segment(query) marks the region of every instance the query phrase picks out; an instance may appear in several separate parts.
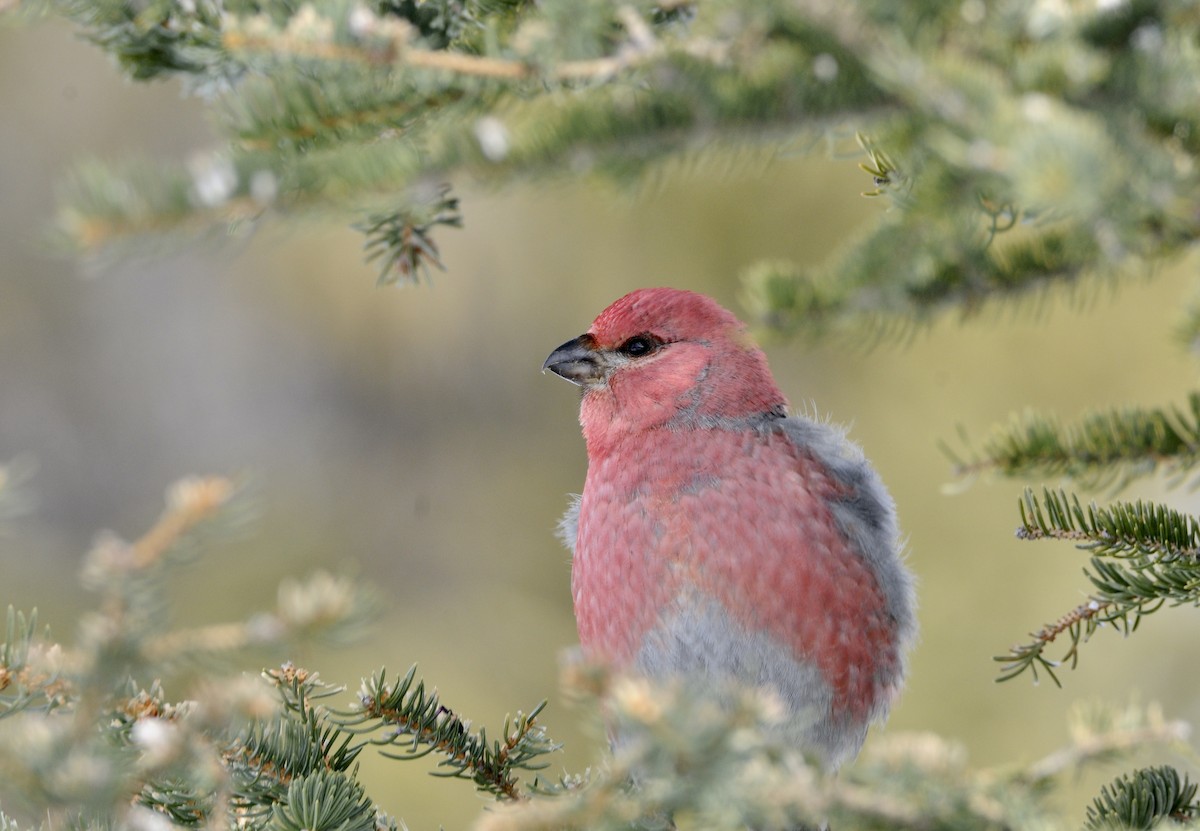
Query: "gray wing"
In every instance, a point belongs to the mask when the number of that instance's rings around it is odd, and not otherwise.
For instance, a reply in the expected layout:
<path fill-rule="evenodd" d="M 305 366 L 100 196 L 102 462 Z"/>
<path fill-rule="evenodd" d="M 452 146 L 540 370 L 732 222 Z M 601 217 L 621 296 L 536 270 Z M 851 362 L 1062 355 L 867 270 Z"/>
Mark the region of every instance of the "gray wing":
<path fill-rule="evenodd" d="M 857 444 L 848 439 L 842 427 L 801 416 L 795 415 L 774 422 L 773 428 L 782 430 L 794 444 L 809 451 L 845 489 L 848 496 L 832 505 L 835 521 L 872 570 L 885 596 L 889 612 L 898 623 L 900 655 L 904 653 L 916 634 L 914 581 L 903 561 L 903 545 L 898 528 L 894 503 L 891 496 Z"/>

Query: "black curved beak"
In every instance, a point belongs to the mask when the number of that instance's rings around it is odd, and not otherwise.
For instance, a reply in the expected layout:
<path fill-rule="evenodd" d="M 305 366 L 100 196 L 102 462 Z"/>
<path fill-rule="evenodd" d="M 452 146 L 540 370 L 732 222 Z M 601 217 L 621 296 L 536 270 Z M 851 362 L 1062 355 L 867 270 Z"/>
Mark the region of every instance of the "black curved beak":
<path fill-rule="evenodd" d="M 576 385 L 583 386 L 595 383 L 603 379 L 607 368 L 603 359 L 603 353 L 597 349 L 594 337 L 589 334 L 584 334 L 563 344 L 552 352 L 543 364 L 542 371 L 549 370 Z"/>

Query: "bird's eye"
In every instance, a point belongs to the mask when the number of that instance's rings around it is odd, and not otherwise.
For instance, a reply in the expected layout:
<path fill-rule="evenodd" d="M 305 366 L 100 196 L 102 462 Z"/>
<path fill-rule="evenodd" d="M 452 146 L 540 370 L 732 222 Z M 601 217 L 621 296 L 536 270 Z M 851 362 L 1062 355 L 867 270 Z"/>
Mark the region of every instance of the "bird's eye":
<path fill-rule="evenodd" d="M 635 358 L 647 355 L 654 351 L 659 345 L 659 341 L 650 335 L 644 334 L 631 337 L 619 347 L 619 351 L 626 356 Z"/>

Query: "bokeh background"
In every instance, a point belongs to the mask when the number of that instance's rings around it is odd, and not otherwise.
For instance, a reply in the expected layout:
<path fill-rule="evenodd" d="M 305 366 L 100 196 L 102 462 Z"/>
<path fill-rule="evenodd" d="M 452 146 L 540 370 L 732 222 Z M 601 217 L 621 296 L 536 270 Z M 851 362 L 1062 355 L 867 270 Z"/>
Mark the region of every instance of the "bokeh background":
<path fill-rule="evenodd" d="M 596 732 L 557 695 L 558 655 L 574 643 L 567 555 L 552 535 L 555 523 L 586 471 L 573 388 L 538 371 L 550 349 L 579 333 L 610 300 L 640 285 L 667 284 L 708 292 L 739 312 L 737 272 L 758 258 L 778 256 L 816 264 L 887 205 L 858 195 L 870 185 L 851 159 L 832 159 L 822 149 L 767 159 L 761 153 L 709 154 L 668 168 L 633 190 L 572 177 L 496 191 L 461 182 L 467 229 L 440 235 L 447 270 L 417 288 L 379 289 L 345 217 L 269 224 L 249 239 L 229 239 L 96 267 L 56 255 L 45 244 L 56 186 L 71 161 L 86 156 L 184 159 L 214 143 L 200 101 L 182 97 L 175 83 L 125 83 L 103 55 L 56 21 L 0 25 L 0 460 L 35 460 L 37 510 L 5 526 L 0 542 L 0 605 L 35 606 L 60 637 L 71 640 L 79 612 L 92 602 L 76 581 L 78 561 L 99 529 L 134 538 L 155 519 L 167 484 L 189 473 L 252 474 L 260 517 L 252 529 L 193 568 L 172 600 L 181 623 L 215 622 L 271 604 L 279 578 L 320 568 L 357 573 L 383 591 L 387 612 L 365 643 L 289 656 L 350 688 L 381 664 L 400 672 L 414 661 L 455 710 L 497 730 L 505 713 L 551 698 L 546 724 L 566 745 L 561 767 L 578 771 L 601 757 Z M 1083 554 L 1067 546 L 1014 540 L 1020 482 L 986 479 L 950 495 L 951 470 L 937 442 L 957 443 L 959 427 L 976 437 L 1027 406 L 1073 418 L 1092 406 L 1180 401 L 1194 382 L 1195 361 L 1171 335 L 1172 316 L 1191 292 L 1195 260 L 1172 264 L 1150 276 L 987 312 L 965 323 L 952 314 L 904 345 L 766 343 L 772 366 L 792 400 L 848 423 L 895 493 L 920 586 L 922 632 L 909 685 L 886 730 L 933 731 L 964 742 L 974 764 L 1032 762 L 1065 741 L 1065 712 L 1076 699 L 1161 701 L 1168 714 L 1200 723 L 1200 616 L 1192 609 L 1163 611 L 1128 641 L 1106 632 L 1084 650 L 1081 669 L 1064 673 L 1065 689 L 1021 680 L 997 686 L 992 656 L 1081 600 Z M 486 804 L 464 784 L 428 778 L 432 763 L 367 763 L 369 792 L 414 829 L 463 828 Z M 1148 496 L 1195 512 L 1196 494 L 1146 481 L 1122 496 Z M 1115 773 L 1111 769 L 1081 780 L 1081 793 Z"/>

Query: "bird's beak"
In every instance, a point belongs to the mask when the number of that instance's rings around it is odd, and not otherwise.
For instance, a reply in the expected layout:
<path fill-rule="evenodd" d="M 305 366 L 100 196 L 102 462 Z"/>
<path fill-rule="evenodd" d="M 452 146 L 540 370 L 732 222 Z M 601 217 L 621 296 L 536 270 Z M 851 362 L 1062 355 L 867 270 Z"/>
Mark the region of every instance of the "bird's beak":
<path fill-rule="evenodd" d="M 578 386 L 587 386 L 600 381 L 606 376 L 607 368 L 603 352 L 597 348 L 595 338 L 589 334 L 585 334 L 563 344 L 552 352 L 543 364 L 542 371 L 549 370 Z"/>

